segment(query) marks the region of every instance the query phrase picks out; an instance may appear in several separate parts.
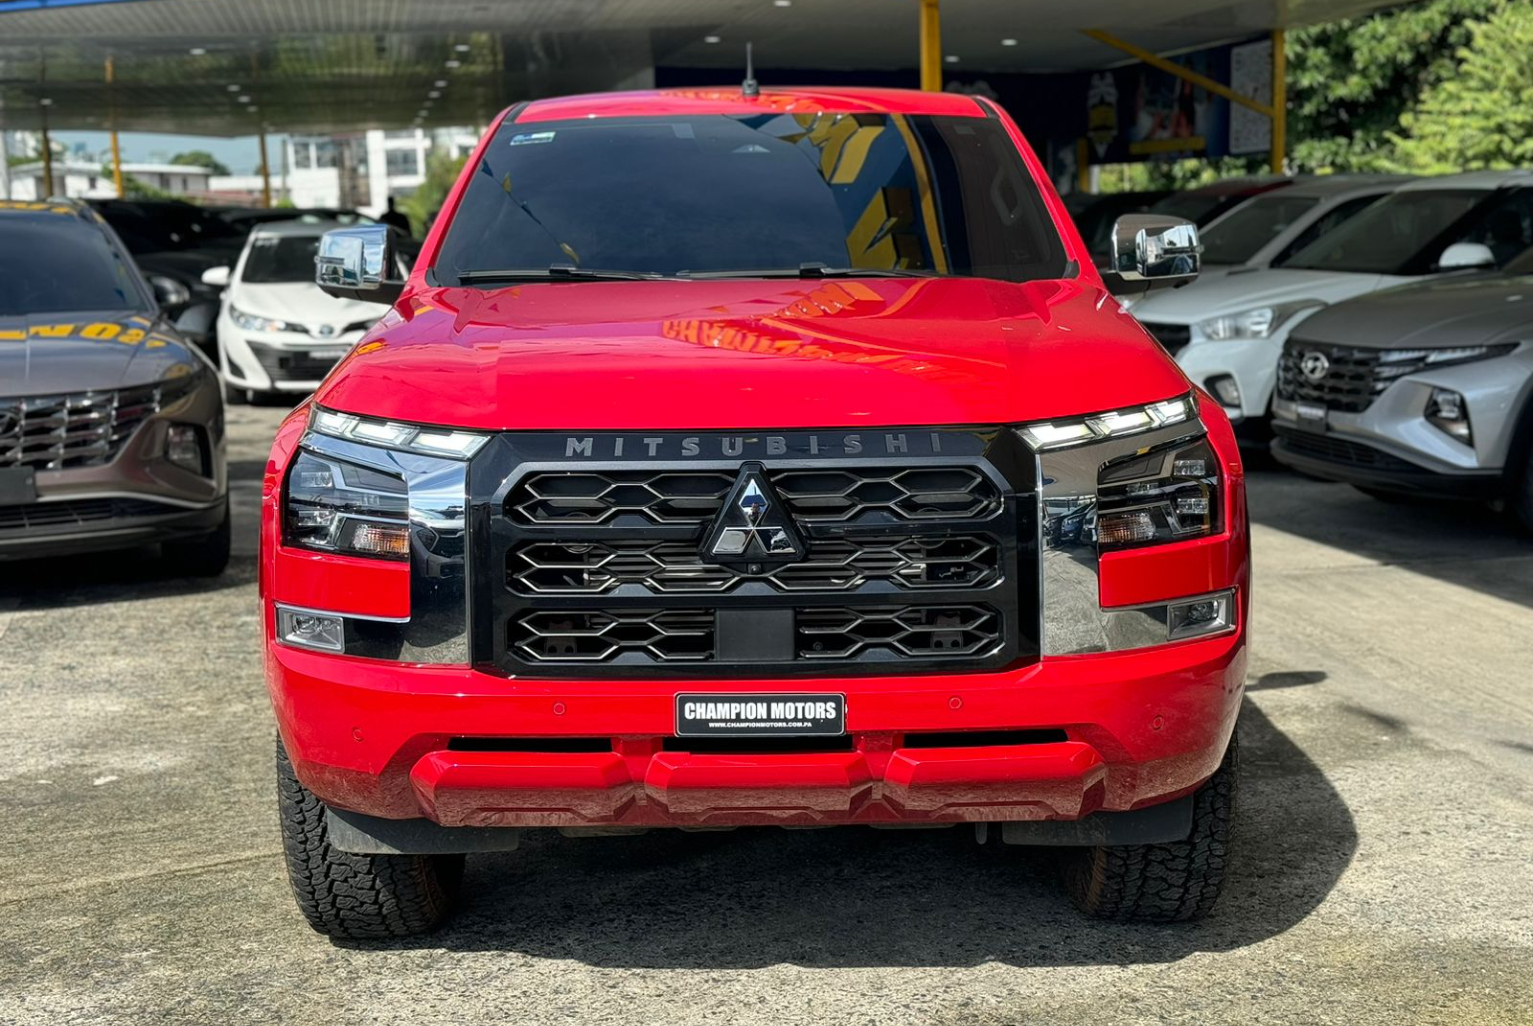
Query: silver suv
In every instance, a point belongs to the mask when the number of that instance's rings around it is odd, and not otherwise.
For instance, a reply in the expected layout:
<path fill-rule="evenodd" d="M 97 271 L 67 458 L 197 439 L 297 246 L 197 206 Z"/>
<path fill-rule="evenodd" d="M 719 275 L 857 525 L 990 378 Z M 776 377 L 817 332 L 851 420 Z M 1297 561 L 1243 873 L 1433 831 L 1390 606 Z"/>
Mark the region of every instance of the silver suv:
<path fill-rule="evenodd" d="M 1509 500 L 1533 531 L 1533 249 L 1508 263 L 1505 272 L 1439 279 L 1377 292 L 1334 305 L 1301 323 L 1286 342 L 1280 359 L 1273 407 L 1274 453 L 1279 461 L 1313 475 L 1347 482 L 1381 498 L 1415 494 Z"/>

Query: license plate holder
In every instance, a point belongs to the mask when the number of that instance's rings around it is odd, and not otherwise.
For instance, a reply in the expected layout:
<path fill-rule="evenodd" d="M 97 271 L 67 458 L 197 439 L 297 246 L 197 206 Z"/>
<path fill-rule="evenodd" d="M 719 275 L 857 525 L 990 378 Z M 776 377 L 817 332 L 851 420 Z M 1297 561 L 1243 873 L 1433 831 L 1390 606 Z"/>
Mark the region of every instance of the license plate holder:
<path fill-rule="evenodd" d="M 839 736 L 845 733 L 846 698 L 842 693 L 678 693 L 675 697 L 675 733 L 681 737 L 760 737 Z"/>
<path fill-rule="evenodd" d="M 1328 408 L 1321 404 L 1302 402 L 1296 402 L 1293 407 L 1296 428 L 1307 432 L 1323 434 L 1328 431 Z"/>
<path fill-rule="evenodd" d="M 35 469 L 31 467 L 0 468 L 0 506 L 29 504 L 37 500 Z"/>

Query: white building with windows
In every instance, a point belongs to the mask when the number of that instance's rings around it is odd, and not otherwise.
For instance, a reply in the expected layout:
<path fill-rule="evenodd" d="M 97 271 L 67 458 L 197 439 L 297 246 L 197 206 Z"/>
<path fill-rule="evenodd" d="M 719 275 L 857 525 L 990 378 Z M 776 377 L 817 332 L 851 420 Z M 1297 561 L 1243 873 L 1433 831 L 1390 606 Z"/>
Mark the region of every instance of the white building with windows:
<path fill-rule="evenodd" d="M 471 127 L 437 129 L 375 130 L 346 135 L 316 136 L 289 136 L 284 154 L 293 201 L 298 206 L 323 206 L 353 208 L 374 216 L 386 210 L 388 197 L 410 196 L 425 180 L 428 156 L 434 152 L 444 153 L 455 160 L 475 147 L 480 133 Z"/>
<path fill-rule="evenodd" d="M 9 171 L 9 198 L 13 200 L 38 200 L 53 196 L 89 199 L 116 198 L 117 190 L 110 167 L 101 162 L 59 157 L 52 162 L 52 185 L 47 180 L 47 168 L 41 160 L 10 166 Z M 124 163 L 122 171 L 144 185 L 180 196 L 193 196 L 207 193 L 213 173 L 211 169 L 197 166 L 153 163 Z"/>

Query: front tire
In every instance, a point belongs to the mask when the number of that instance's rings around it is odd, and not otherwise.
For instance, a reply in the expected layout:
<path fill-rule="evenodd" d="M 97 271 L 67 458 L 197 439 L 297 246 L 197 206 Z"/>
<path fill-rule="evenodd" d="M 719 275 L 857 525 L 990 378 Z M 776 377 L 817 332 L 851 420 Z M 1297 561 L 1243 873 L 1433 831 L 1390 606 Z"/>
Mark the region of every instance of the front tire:
<path fill-rule="evenodd" d="M 328 843 L 324 805 L 298 781 L 279 737 L 276 746 L 278 810 L 289 881 L 299 908 L 314 931 L 335 938 L 370 940 L 407 937 L 430 933 L 449 919 L 459 892 L 465 859 L 463 855 L 368 855 L 343 852 Z"/>
<path fill-rule="evenodd" d="M 1192 833 L 1186 840 L 1173 843 L 1085 848 L 1069 853 L 1064 869 L 1065 885 L 1073 901 L 1084 912 L 1096 918 L 1123 921 L 1170 922 L 1193 920 L 1207 915 L 1216 903 L 1225 880 L 1237 786 L 1238 752 L 1236 739 L 1233 735 L 1218 771 L 1195 793 Z"/>
<path fill-rule="evenodd" d="M 1525 464 L 1515 481 L 1511 495 L 1511 504 L 1524 530 L 1533 533 L 1533 451 L 1530 451 L 1525 460 Z"/>

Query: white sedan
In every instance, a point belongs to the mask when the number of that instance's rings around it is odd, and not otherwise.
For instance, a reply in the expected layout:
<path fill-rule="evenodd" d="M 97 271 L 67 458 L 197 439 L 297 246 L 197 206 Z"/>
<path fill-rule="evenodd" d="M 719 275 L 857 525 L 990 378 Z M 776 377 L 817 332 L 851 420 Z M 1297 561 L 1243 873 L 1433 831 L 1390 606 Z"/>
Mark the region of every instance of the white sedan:
<path fill-rule="evenodd" d="M 226 402 L 240 403 L 260 394 L 309 394 L 383 313 L 377 304 L 330 297 L 315 284 L 314 259 L 322 233 L 339 224 L 280 222 L 256 227 L 234 267 L 217 267 L 204 272 L 203 282 L 224 288 L 218 324 L 219 360 Z"/>

